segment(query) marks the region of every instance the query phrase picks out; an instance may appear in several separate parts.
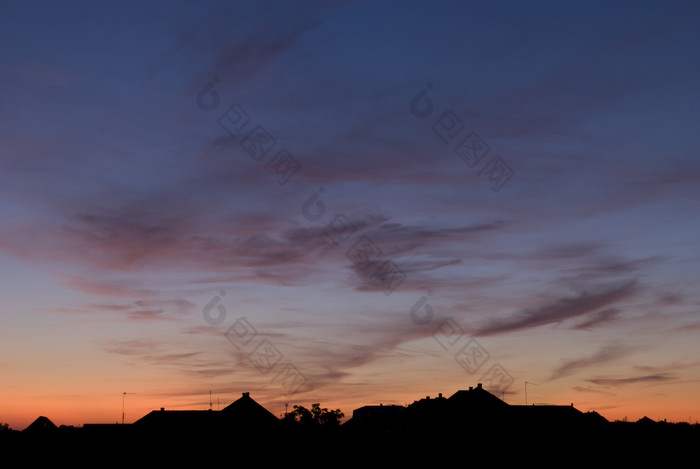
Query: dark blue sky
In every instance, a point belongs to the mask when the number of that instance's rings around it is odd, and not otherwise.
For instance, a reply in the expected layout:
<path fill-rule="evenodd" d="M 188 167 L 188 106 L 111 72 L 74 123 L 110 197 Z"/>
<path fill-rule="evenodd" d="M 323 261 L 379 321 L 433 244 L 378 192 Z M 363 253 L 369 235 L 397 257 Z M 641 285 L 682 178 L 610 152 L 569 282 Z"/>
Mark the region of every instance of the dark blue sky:
<path fill-rule="evenodd" d="M 698 254 L 699 136 L 700 8 L 696 2 L 319 2 L 25 2 L 0 4 L 0 284 L 2 393 L 0 419 L 22 427 L 41 414 L 65 424 L 118 418 L 122 391 L 132 391 L 133 418 L 157 407 L 203 408 L 210 389 L 226 401 L 248 390 L 277 414 L 286 402 L 317 402 L 346 411 L 373 402 L 399 403 L 472 385 L 479 380 L 512 403 L 522 403 L 524 380 L 537 383 L 531 394 L 536 402 L 569 403 L 607 415 L 681 419 L 698 414 Z M 56 399 L 39 408 L 48 388 Z"/>

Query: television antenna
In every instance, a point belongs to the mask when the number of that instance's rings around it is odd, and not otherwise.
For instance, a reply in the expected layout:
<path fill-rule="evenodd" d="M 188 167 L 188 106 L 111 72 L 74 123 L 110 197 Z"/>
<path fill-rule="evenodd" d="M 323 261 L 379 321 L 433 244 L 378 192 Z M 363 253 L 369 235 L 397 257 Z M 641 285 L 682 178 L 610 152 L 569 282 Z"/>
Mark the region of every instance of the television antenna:
<path fill-rule="evenodd" d="M 525 404 L 527 407 L 527 385 L 529 384 L 533 385 L 537 385 L 537 383 L 533 383 L 531 382 L 525 381 Z"/>
<path fill-rule="evenodd" d="M 134 394 L 136 393 L 131 393 L 123 392 L 122 395 L 122 424 L 126 423 L 125 422 L 125 396 L 128 394 Z"/>

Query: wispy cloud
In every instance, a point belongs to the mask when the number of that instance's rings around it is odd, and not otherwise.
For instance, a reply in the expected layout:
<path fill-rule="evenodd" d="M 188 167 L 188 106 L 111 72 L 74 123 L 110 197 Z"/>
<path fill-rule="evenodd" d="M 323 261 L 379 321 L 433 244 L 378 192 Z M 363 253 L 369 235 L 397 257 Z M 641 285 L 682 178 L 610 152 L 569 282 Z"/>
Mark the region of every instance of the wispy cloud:
<path fill-rule="evenodd" d="M 585 291 L 574 297 L 562 298 L 544 305 L 538 308 L 520 312 L 509 318 L 494 320 L 481 327 L 475 329 L 474 333 L 481 336 L 506 333 L 527 328 L 536 327 L 580 316 L 628 297 L 636 291 L 636 281 L 630 281 L 625 284 L 605 287 L 596 292 Z"/>
<path fill-rule="evenodd" d="M 616 360 L 629 354 L 633 349 L 619 344 L 610 344 L 600 348 L 596 353 L 589 357 L 578 359 L 565 361 L 554 371 L 549 379 L 553 380 L 573 374 L 583 369 L 596 366 Z"/>
<path fill-rule="evenodd" d="M 587 393 L 602 394 L 608 396 L 614 396 L 615 394 L 611 392 L 598 389 L 589 386 L 583 387 L 585 386 L 573 386 L 572 389 L 578 392 Z"/>
<path fill-rule="evenodd" d="M 116 312 L 132 319 L 142 320 L 147 319 L 170 319 L 188 314 L 194 311 L 195 305 L 189 301 L 181 299 L 165 300 L 149 300 L 138 300 L 130 304 L 91 304 L 88 308 L 94 311 L 107 312 Z"/>
<path fill-rule="evenodd" d="M 616 308 L 607 308 L 600 311 L 591 314 L 590 318 L 584 321 L 573 326 L 574 329 L 583 329 L 587 330 L 594 326 L 597 326 L 603 323 L 609 322 L 618 319 L 620 310 Z"/>
<path fill-rule="evenodd" d="M 608 387 L 615 387 L 624 386 L 632 384 L 651 383 L 661 383 L 676 380 L 675 376 L 667 374 L 658 374 L 654 375 L 639 376 L 623 378 L 604 378 L 588 379 L 587 381 L 597 385 Z"/>
<path fill-rule="evenodd" d="M 110 341 L 104 345 L 104 349 L 108 352 L 125 356 L 136 357 L 154 365 L 162 365 L 181 364 L 199 355 L 199 352 L 172 353 L 162 352 L 163 346 L 155 341 L 139 339 L 133 339 L 129 340 L 116 340 Z"/>
<path fill-rule="evenodd" d="M 217 75 L 222 81 L 239 84 L 263 72 L 272 61 L 287 52 L 294 50 L 303 36 L 318 27 L 321 23 L 317 16 L 318 11 L 300 6 L 292 12 L 288 7 L 279 4 L 269 5 L 265 1 L 259 4 L 249 5 L 241 4 L 234 7 L 221 7 L 209 10 L 204 14 L 190 19 L 170 48 L 161 55 L 152 65 L 152 76 L 159 69 L 172 67 L 176 65 L 188 72 L 192 71 L 193 65 L 196 57 L 200 69 L 205 68 L 208 74 L 207 79 Z M 185 90 L 190 94 L 196 87 L 202 86 L 201 80 L 204 76 L 194 75 L 191 88 Z"/>

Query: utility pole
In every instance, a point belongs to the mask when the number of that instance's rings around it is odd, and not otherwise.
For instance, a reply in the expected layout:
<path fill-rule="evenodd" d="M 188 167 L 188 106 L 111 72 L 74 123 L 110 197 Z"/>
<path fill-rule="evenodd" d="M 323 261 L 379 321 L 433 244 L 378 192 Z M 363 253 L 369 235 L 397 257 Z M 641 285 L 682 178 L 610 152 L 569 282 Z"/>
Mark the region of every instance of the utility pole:
<path fill-rule="evenodd" d="M 125 396 L 128 394 L 134 394 L 136 393 L 131 393 L 123 392 L 122 407 L 122 424 L 126 423 L 125 422 Z"/>

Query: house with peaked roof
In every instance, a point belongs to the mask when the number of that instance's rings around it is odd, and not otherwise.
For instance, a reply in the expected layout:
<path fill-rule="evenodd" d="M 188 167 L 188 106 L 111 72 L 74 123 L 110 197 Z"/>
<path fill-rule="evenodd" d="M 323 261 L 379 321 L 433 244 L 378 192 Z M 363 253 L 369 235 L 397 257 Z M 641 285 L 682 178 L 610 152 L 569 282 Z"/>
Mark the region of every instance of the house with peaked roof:
<path fill-rule="evenodd" d="M 152 411 L 132 424 L 135 428 L 150 427 L 172 428 L 185 427 L 195 429 L 202 429 L 218 424 L 218 412 L 210 410 L 166 410 L 162 408 L 157 411 Z"/>
<path fill-rule="evenodd" d="M 153 429 L 171 432 L 181 432 L 185 429 L 194 431 L 215 430 L 241 430 L 257 428 L 267 428 L 279 423 L 279 419 L 261 405 L 251 398 L 249 392 L 244 392 L 241 397 L 220 411 L 208 410 L 167 410 L 163 408 L 152 411 L 132 424 L 136 430 Z"/>
<path fill-rule="evenodd" d="M 222 416 L 227 422 L 236 423 L 240 423 L 248 425 L 273 425 L 280 421 L 276 416 L 269 411 L 250 397 L 249 392 L 243 392 L 242 397 L 230 404 L 220 411 Z"/>
<path fill-rule="evenodd" d="M 499 414 L 510 408 L 511 406 L 483 388 L 482 383 L 478 383 L 476 388 L 471 387 L 467 390 L 459 390 L 452 395 L 448 399 L 451 409 L 465 416 L 470 415 L 475 417 L 483 415 L 492 415 Z"/>
<path fill-rule="evenodd" d="M 428 396 L 405 407 L 405 412 L 395 413 L 401 416 L 404 425 L 423 427 L 421 426 L 442 425 L 459 426 L 467 422 L 488 425 L 531 428 L 543 426 L 558 427 L 576 424 L 593 424 L 607 422 L 605 418 L 594 412 L 583 413 L 571 405 L 510 405 L 484 389 L 482 383 L 478 383 L 476 387 L 471 387 L 467 390 L 459 390 L 448 398 L 444 398 L 441 392 L 436 399 Z M 358 426 L 386 426 L 390 416 L 388 412 L 379 410 L 374 406 L 370 409 L 366 406 L 353 411 L 353 417 L 344 425 Z"/>
<path fill-rule="evenodd" d="M 56 431 L 58 428 L 51 420 L 44 416 L 40 416 L 32 423 L 22 431 L 32 433 L 43 433 Z"/>
<path fill-rule="evenodd" d="M 638 420 L 637 421 L 636 423 L 646 425 L 652 424 L 656 424 L 656 422 L 648 417 L 646 416 L 644 416 Z"/>

